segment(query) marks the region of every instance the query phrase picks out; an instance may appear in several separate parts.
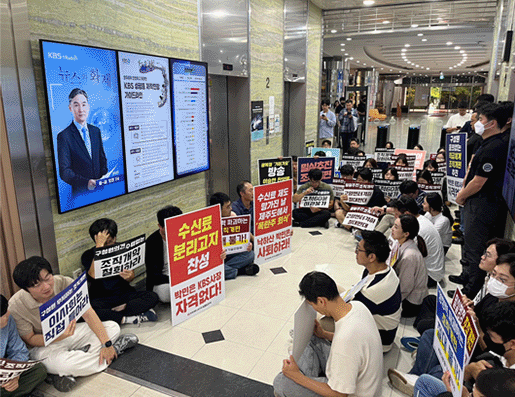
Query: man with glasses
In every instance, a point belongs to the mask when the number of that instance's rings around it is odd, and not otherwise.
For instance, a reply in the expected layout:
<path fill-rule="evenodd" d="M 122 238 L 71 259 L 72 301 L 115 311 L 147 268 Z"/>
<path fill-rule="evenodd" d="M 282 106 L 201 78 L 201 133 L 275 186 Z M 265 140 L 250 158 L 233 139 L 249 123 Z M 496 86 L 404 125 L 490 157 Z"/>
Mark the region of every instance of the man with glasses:
<path fill-rule="evenodd" d="M 19 263 L 14 270 L 13 277 L 15 282 L 21 289 L 9 300 L 9 307 L 19 333 L 22 339 L 29 348 L 30 359 L 42 361 L 51 377 L 54 386 L 58 391 L 65 392 L 70 391 L 76 384 L 75 376 L 86 376 L 103 371 L 114 359 L 128 348 L 136 345 L 138 341 L 137 335 L 129 334 L 120 335 L 120 326 L 113 321 L 101 322 L 94 310 L 90 308 L 81 317 L 86 321 L 78 324 L 76 319 L 70 322 L 63 334 L 47 346 L 45 344 L 39 310 L 40 306 L 48 301 L 65 289 L 73 282 L 71 278 L 59 275 L 54 276 L 49 262 L 45 258 L 33 256 Z"/>

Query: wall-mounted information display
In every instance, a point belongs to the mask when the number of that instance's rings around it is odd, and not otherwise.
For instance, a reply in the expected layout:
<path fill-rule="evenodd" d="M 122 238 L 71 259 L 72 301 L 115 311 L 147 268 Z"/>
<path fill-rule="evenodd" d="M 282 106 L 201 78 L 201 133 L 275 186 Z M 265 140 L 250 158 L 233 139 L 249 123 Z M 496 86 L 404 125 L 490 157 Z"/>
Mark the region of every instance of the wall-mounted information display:
<path fill-rule="evenodd" d="M 176 159 L 177 175 L 183 176 L 209 169 L 209 147 L 207 101 L 207 66 L 203 63 L 174 59 L 170 61 L 172 74 L 174 142 L 176 150 Z"/>
<path fill-rule="evenodd" d="M 57 191 L 58 209 L 61 213 L 209 169 L 209 145 L 207 63 L 175 59 L 40 40 Z"/>
<path fill-rule="evenodd" d="M 121 83 L 124 130 L 125 156 L 127 171 L 127 184 L 128 192 L 132 192 L 143 188 L 172 180 L 174 176 L 172 129 L 170 121 L 171 107 L 171 100 L 169 78 L 169 59 L 122 52 L 118 53 Z"/>

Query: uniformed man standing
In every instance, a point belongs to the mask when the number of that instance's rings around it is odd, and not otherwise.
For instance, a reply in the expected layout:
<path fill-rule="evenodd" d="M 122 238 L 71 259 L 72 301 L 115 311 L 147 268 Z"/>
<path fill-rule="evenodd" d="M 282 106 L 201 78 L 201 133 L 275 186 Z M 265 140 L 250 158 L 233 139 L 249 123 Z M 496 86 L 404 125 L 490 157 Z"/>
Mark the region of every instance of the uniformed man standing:
<path fill-rule="evenodd" d="M 464 206 L 464 241 L 463 260 L 468 266 L 468 274 L 464 278 L 464 287 L 462 292 L 472 300 L 480 289 L 485 277 L 485 272 L 479 269 L 481 256 L 486 248 L 487 241 L 494 237 L 503 237 L 506 218 L 506 205 L 502 196 L 503 181 L 506 165 L 509 136 L 509 132 L 500 132 L 510 116 L 501 106 L 495 104 L 485 104 L 479 111 L 479 121 L 475 126 L 476 133 L 482 136 L 483 142 L 473 158 L 466 176 L 464 186 L 458 194 L 456 200 L 458 204 Z"/>

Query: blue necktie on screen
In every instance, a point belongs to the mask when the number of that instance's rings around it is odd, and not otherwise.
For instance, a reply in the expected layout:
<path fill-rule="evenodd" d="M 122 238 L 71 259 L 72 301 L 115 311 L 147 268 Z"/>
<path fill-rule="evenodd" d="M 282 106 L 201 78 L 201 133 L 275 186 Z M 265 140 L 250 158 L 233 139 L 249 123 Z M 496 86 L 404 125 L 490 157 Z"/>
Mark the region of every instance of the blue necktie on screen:
<path fill-rule="evenodd" d="M 90 156 L 91 158 L 91 144 L 89 135 L 88 131 L 86 127 L 82 127 L 81 131 L 82 131 L 84 141 L 87 149 Z"/>

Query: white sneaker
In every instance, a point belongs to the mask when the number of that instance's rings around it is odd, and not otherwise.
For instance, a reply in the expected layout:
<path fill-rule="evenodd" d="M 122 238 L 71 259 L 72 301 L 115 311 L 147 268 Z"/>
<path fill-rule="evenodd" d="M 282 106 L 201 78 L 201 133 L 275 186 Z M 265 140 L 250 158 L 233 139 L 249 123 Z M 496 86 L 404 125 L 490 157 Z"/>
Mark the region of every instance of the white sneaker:
<path fill-rule="evenodd" d="M 414 387 L 415 383 L 419 377 L 419 376 L 411 374 L 407 374 L 396 370 L 397 369 L 390 368 L 388 371 L 388 377 L 392 386 L 403 393 L 409 396 L 413 397 L 414 393 Z"/>

